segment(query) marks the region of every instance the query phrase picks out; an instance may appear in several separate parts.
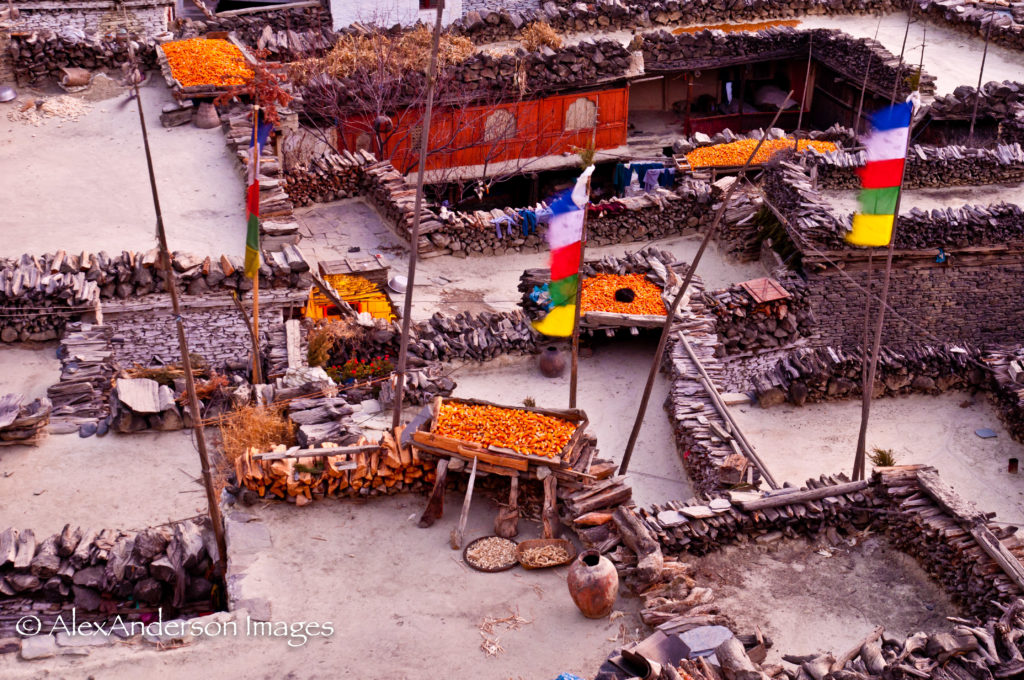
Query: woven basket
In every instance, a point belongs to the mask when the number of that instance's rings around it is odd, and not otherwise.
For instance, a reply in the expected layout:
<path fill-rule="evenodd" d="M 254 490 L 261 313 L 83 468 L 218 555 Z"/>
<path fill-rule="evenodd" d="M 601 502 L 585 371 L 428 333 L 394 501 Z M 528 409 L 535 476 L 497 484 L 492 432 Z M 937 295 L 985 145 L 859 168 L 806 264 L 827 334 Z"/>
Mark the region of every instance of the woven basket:
<path fill-rule="evenodd" d="M 526 569 L 538 569 L 559 566 L 572 562 L 576 556 L 576 550 L 574 545 L 569 541 L 565 539 L 528 539 L 518 543 L 516 550 L 516 554 L 520 565 Z M 555 564 L 536 565 L 531 563 L 525 557 L 526 551 L 533 549 L 546 547 L 547 546 L 556 546 L 563 547 L 568 554 L 568 558 L 562 562 Z"/>

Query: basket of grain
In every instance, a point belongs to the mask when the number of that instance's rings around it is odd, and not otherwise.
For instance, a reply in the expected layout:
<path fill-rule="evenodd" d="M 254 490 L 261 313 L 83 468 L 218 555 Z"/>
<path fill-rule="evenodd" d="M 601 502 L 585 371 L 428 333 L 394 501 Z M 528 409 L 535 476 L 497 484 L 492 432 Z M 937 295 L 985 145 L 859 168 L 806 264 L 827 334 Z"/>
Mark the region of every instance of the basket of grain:
<path fill-rule="evenodd" d="M 570 541 L 563 539 L 531 539 L 522 541 L 517 545 L 516 554 L 520 565 L 527 569 L 537 569 L 558 566 L 571 562 L 576 556 L 576 549 Z"/>
<path fill-rule="evenodd" d="M 464 561 L 475 570 L 486 572 L 498 572 L 513 568 L 517 563 L 516 549 L 517 545 L 516 541 L 495 536 L 486 536 L 476 539 L 467 545 L 463 553 Z"/>

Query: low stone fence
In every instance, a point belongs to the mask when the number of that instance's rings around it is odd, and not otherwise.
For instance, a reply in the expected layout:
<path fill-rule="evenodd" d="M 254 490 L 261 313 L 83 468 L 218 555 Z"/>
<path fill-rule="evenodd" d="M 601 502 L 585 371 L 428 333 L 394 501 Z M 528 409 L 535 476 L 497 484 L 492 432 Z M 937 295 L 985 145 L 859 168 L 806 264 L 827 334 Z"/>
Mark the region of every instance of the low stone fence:
<path fill-rule="evenodd" d="M 109 605 L 127 613 L 137 606 L 145 609 L 166 608 L 165 617 L 209 612 L 215 608 L 214 584 L 219 581 L 215 566 L 217 547 L 211 530 L 200 520 L 186 520 L 181 522 L 147 529 L 140 532 L 90 529 L 69 524 L 59 533 L 39 540 L 31 529 L 18 530 L 10 528 L 0 534 L 0 638 L 14 637 L 18 613 L 28 612 L 43 621 L 42 630 L 53 630 L 51 624 L 61 615 L 70 622 L 72 607 L 78 621 L 109 619 Z M 137 617 L 123 614 L 127 627 Z"/>
<path fill-rule="evenodd" d="M 990 21 L 994 21 L 991 31 L 991 40 L 1012 49 L 1024 49 L 1024 12 L 1018 3 L 1003 5 L 1000 12 L 992 12 L 992 4 L 968 2 L 961 0 L 912 0 L 926 16 L 934 21 L 948 25 L 975 36 L 983 36 Z"/>

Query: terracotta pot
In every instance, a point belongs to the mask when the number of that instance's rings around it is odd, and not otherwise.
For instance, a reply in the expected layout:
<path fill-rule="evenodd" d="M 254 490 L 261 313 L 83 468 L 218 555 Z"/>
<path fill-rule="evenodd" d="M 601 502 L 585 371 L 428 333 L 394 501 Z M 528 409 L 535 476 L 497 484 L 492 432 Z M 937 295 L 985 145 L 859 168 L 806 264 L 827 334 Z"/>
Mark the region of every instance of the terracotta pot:
<path fill-rule="evenodd" d="M 563 354 L 554 346 L 547 346 L 540 356 L 539 365 L 541 371 L 544 376 L 551 378 L 559 377 L 564 373 L 566 366 L 566 360 Z"/>
<path fill-rule="evenodd" d="M 581 612 L 588 618 L 603 618 L 609 615 L 615 603 L 619 584 L 618 574 L 612 562 L 595 550 L 587 550 L 580 554 L 570 567 L 567 580 L 570 595 Z"/>
<path fill-rule="evenodd" d="M 217 128 L 220 124 L 219 116 L 214 105 L 209 102 L 204 102 L 199 105 L 198 111 L 193 122 L 197 127 L 205 129 Z"/>

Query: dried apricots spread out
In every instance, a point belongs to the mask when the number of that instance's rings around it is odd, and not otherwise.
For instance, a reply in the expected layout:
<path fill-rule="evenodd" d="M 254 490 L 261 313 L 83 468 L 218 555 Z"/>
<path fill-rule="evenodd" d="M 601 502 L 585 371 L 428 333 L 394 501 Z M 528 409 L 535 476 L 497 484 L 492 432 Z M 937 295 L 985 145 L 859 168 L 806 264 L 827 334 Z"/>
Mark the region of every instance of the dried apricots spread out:
<path fill-rule="evenodd" d="M 566 420 L 529 411 L 491 406 L 450 402 L 442 404 L 434 428 L 435 434 L 487 446 L 504 447 L 523 454 L 552 458 L 561 453 L 576 429 L 576 425 Z"/>
<path fill-rule="evenodd" d="M 734 142 L 697 148 L 686 155 L 687 160 L 692 168 L 710 167 L 743 166 L 758 143 L 758 139 L 745 139 Z M 793 138 L 765 140 L 753 160 L 752 164 L 766 163 L 776 152 L 794 148 Z M 802 152 L 809 147 L 821 153 L 826 153 L 838 149 L 834 143 L 814 140 L 799 140 L 797 149 Z"/>
<path fill-rule="evenodd" d="M 205 85 L 221 86 L 240 85 L 246 83 L 254 77 L 254 73 L 246 64 L 243 56 L 239 48 L 224 39 L 196 39 L 163 43 L 162 48 L 168 59 L 174 78 L 185 87 Z"/>
<path fill-rule="evenodd" d="M 661 296 L 663 290 L 640 274 L 621 275 L 600 273 L 592 277 L 584 278 L 583 283 L 581 313 L 596 311 L 640 315 L 656 315 L 665 316 L 667 311 Z M 631 289 L 635 294 L 632 302 L 621 302 L 615 299 L 616 291 L 623 288 Z"/>

